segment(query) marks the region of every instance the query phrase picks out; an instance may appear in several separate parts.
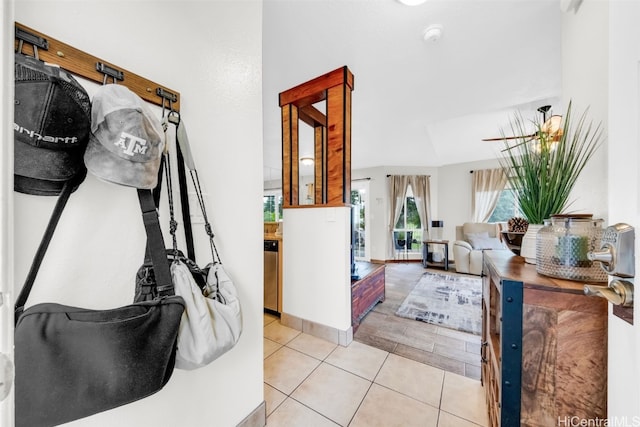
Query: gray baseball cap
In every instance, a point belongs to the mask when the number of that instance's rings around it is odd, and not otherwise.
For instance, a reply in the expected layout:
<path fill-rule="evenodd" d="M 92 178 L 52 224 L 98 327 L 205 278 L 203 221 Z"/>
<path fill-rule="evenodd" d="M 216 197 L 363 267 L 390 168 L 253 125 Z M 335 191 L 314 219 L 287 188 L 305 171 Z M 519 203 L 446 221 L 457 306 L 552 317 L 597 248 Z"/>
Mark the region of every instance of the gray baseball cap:
<path fill-rule="evenodd" d="M 161 123 L 147 103 L 125 86 L 114 84 L 101 86 L 93 97 L 91 115 L 91 132 L 87 148 L 84 155 L 85 165 L 90 172 L 99 178 L 111 183 L 143 189 L 152 189 L 156 187 L 161 158 L 164 147 L 164 135 Z"/>

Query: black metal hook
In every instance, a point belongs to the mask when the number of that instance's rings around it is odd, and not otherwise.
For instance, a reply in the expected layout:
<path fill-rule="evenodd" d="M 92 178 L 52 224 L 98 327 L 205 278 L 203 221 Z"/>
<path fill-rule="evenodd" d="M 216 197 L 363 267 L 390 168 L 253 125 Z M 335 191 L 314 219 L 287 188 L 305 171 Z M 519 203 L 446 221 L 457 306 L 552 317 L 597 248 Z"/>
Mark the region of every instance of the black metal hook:
<path fill-rule="evenodd" d="M 16 27 L 15 30 L 15 38 L 18 39 L 18 48 L 17 52 L 22 54 L 23 47 L 25 42 L 26 42 L 32 45 L 35 59 L 39 61 L 39 55 L 38 48 L 48 50 L 49 44 L 47 40 L 20 28 Z"/>
<path fill-rule="evenodd" d="M 96 70 L 99 72 L 104 74 L 103 85 L 107 84 L 107 77 L 113 77 L 113 84 L 117 84 L 117 80 L 124 81 L 124 74 L 122 71 L 109 66 L 101 62 L 96 62 Z"/>

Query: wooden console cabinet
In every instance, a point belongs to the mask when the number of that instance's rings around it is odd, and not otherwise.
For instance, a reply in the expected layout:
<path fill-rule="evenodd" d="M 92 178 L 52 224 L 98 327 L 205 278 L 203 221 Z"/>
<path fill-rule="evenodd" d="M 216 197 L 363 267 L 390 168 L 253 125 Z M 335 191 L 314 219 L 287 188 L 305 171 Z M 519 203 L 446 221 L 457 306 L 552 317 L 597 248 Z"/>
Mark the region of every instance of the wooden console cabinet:
<path fill-rule="evenodd" d="M 376 304 L 385 300 L 385 264 L 364 263 L 358 262 L 359 272 L 361 278 L 357 280 L 352 280 L 351 286 L 352 304 L 352 322 L 353 332 L 356 332 L 363 318 L 373 309 Z"/>
<path fill-rule="evenodd" d="M 578 419 L 590 420 L 607 418 L 607 303 L 604 299 L 584 296 L 582 282 L 555 279 L 536 274 L 535 265 L 526 264 L 523 258 L 506 251 L 485 251 L 483 284 L 482 378 L 488 406 L 490 427 L 533 426 L 544 427 L 558 425 L 559 420 Z"/>

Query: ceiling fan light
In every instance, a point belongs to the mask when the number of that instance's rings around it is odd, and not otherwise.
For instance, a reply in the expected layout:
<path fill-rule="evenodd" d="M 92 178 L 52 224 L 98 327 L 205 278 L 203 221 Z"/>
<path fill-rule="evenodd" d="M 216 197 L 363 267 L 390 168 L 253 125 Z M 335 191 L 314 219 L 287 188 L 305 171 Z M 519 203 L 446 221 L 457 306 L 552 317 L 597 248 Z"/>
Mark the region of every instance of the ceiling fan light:
<path fill-rule="evenodd" d="M 562 127 L 562 116 L 558 115 L 553 115 L 542 124 L 542 130 L 546 132 L 549 132 L 554 131 Z"/>

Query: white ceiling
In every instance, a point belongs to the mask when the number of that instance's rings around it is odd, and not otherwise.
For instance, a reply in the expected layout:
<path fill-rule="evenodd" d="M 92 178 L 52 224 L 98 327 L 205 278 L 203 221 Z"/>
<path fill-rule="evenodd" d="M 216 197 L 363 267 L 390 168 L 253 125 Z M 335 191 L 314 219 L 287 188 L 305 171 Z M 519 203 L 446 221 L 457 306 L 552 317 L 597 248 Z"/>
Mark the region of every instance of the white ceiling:
<path fill-rule="evenodd" d="M 352 97 L 352 169 L 382 166 L 438 166 L 494 158 L 503 146 L 501 142 L 481 142 L 483 138 L 508 134 L 508 120 L 518 110 L 526 118 L 535 117 L 538 106 L 550 104 L 559 112 L 561 91 L 561 19 L 560 0 L 430 0 L 419 6 L 405 6 L 394 0 L 264 0 L 263 49 L 264 179 L 279 179 L 281 171 L 281 131 L 278 93 L 345 65 L 353 72 L 355 82 Z M 442 24 L 443 32 L 439 41 L 423 41 L 423 29 L 432 24 Z"/>

